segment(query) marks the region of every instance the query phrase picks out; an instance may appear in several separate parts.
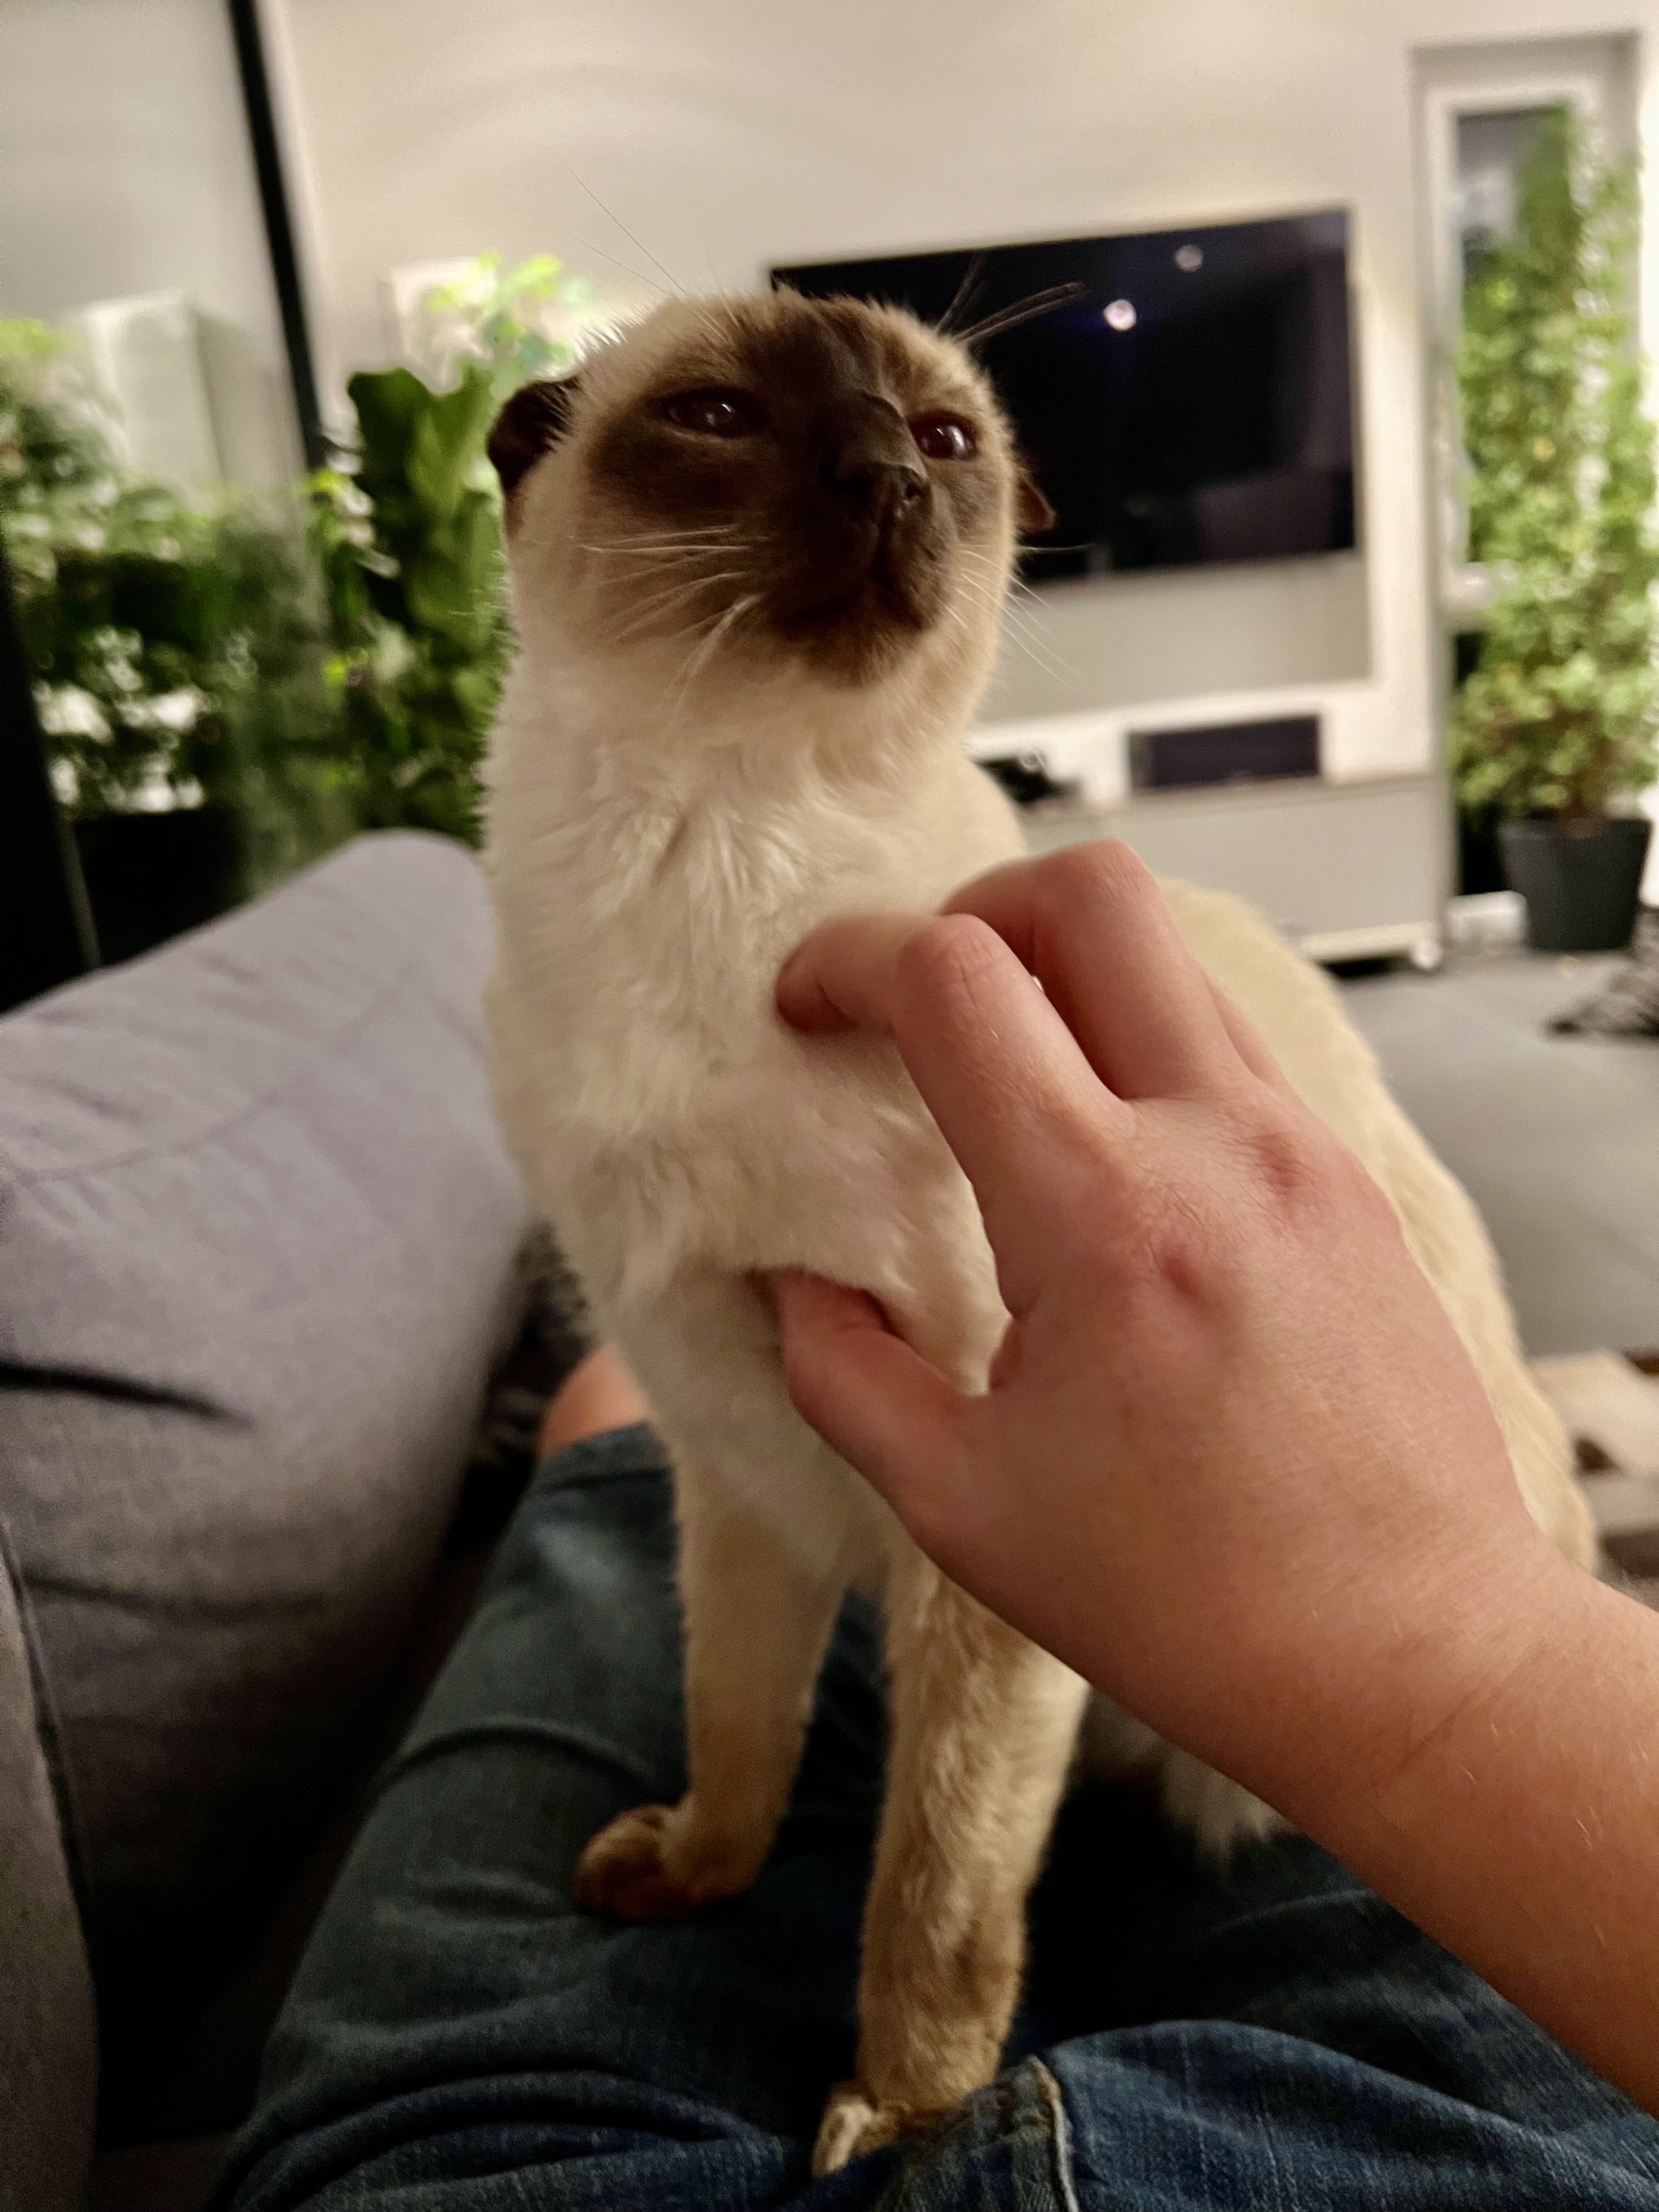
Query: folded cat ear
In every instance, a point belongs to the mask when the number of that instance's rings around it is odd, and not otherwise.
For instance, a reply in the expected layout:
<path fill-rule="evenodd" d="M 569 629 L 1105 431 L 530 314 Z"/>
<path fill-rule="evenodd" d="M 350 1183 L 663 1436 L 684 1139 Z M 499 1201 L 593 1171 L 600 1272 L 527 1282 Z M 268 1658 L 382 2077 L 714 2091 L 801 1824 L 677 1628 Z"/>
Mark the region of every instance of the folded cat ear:
<path fill-rule="evenodd" d="M 1017 527 L 1021 535 L 1040 534 L 1054 528 L 1059 517 L 1027 468 L 1021 464 L 1016 479 L 1014 514 Z"/>
<path fill-rule="evenodd" d="M 514 495 L 527 473 L 567 430 L 578 380 L 568 378 L 555 381 L 543 380 L 524 386 L 507 400 L 487 439 L 487 454 L 496 471 L 510 511 Z"/>

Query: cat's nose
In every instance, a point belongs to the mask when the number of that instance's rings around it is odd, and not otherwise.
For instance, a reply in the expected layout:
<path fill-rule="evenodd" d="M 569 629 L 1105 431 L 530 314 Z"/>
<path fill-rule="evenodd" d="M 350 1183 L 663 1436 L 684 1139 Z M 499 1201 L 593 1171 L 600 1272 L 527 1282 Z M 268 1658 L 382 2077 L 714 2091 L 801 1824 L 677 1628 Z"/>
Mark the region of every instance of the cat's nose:
<path fill-rule="evenodd" d="M 835 489 L 860 513 L 882 526 L 921 499 L 928 489 L 929 478 L 908 427 L 895 408 L 871 406 L 843 427 L 835 441 L 830 474 Z"/>

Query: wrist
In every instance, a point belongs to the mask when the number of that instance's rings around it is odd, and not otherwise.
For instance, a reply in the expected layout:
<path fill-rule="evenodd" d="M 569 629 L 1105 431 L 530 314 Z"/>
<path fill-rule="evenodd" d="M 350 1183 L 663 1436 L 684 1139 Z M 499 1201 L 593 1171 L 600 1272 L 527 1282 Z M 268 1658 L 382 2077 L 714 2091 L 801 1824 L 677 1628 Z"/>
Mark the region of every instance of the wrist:
<path fill-rule="evenodd" d="M 1528 1674 L 1557 1668 L 1583 1607 L 1602 1594 L 1595 1581 L 1565 1559 L 1528 1522 L 1517 1519 L 1439 1558 L 1417 1556 L 1367 1580 L 1349 1605 L 1332 1609 L 1334 1637 L 1306 1640 L 1278 1698 L 1279 1723 L 1255 1789 L 1296 1824 L 1346 1858 L 1413 1823 L 1443 1765 L 1470 1736 L 1492 1729 L 1509 1702 L 1525 1698 Z"/>

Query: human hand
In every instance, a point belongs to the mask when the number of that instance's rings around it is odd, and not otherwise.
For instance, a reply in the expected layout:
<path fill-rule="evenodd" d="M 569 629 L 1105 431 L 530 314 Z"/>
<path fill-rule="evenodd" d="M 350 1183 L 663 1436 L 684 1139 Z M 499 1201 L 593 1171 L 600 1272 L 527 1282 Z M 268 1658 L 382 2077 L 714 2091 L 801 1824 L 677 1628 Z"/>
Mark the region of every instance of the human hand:
<path fill-rule="evenodd" d="M 873 915 L 828 924 L 786 963 L 776 997 L 784 1017 L 805 1031 L 860 1028 L 890 1034 L 977 1194 L 1012 1320 L 984 1396 L 965 1397 L 895 1335 L 871 1299 L 803 1275 L 777 1280 L 787 1376 L 801 1413 L 885 1497 L 915 1540 L 952 1578 L 1170 1739 L 1229 1772 L 1306 1826 L 1321 1795 L 1386 1774 L 1514 1663 L 1518 1583 L 1560 1564 L 1526 1516 L 1486 1396 L 1382 1193 L 1354 1158 L 1290 1091 L 1248 1024 L 1194 963 L 1150 874 L 1124 847 L 1101 844 L 999 870 L 962 890 L 940 916 Z"/>

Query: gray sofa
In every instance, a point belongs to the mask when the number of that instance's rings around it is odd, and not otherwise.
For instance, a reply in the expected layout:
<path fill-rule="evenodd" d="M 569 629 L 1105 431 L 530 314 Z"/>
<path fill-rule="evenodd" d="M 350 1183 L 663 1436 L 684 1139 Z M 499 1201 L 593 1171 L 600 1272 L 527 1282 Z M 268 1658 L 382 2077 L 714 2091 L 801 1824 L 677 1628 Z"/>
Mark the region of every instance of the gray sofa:
<path fill-rule="evenodd" d="M 0 2209 L 185 2207 L 200 2201 L 222 2136 L 246 2106 L 258 2045 L 370 1775 L 464 1612 L 471 1553 L 454 1516 L 487 1379 L 523 1313 L 526 1198 L 498 1139 L 482 1060 L 478 996 L 489 956 L 489 920 L 475 862 L 441 840 L 392 834 L 362 839 L 255 904 L 145 958 L 75 983 L 0 1020 Z"/>

